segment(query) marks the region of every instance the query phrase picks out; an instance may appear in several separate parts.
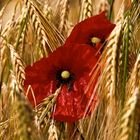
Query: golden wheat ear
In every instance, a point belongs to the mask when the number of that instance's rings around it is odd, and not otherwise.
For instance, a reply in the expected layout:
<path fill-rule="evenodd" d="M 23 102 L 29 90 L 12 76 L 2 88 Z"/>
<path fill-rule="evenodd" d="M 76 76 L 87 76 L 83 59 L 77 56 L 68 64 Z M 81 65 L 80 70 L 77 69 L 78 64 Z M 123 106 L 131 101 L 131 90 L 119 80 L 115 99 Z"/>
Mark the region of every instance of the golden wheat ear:
<path fill-rule="evenodd" d="M 68 0 L 64 0 L 60 1 L 60 4 L 59 4 L 62 10 L 61 9 L 60 18 L 59 30 L 65 37 L 67 35 L 68 27 L 67 23 L 68 24 L 69 9 L 70 7 L 70 1 Z"/>
<path fill-rule="evenodd" d="M 119 139 L 122 140 L 134 139 L 135 140 L 139 139 L 139 131 L 140 133 L 139 129 L 140 113 L 140 92 L 139 87 L 135 87 L 135 89 L 132 96 L 128 99 L 126 103 L 124 108 L 122 118 L 121 116 L 120 126 L 119 131 L 120 129 L 118 136 Z"/>
<path fill-rule="evenodd" d="M 123 85 L 126 91 L 126 87 L 129 75 L 132 71 L 132 64 L 134 67 L 135 57 L 133 56 L 137 56 L 137 46 L 134 47 L 133 41 L 134 33 L 135 32 L 132 27 L 132 23 L 131 23 L 133 20 L 137 28 L 136 24 L 138 19 L 136 19 L 137 15 L 139 13 L 136 12 L 139 7 L 136 3 L 130 9 L 125 12 L 124 13 L 125 7 L 124 3 L 123 3 L 116 19 L 116 26 L 115 28 L 110 35 L 107 41 L 107 44 L 103 53 L 101 57 L 100 64 L 101 69 L 102 67 L 102 72 L 100 78 L 98 86 L 97 91 L 101 97 L 100 100 L 101 101 L 99 105 L 98 106 L 97 111 L 93 113 L 95 114 L 90 118 L 89 128 L 87 132 L 88 139 L 90 139 L 92 136 L 98 139 L 117 139 L 118 135 L 119 122 L 123 106 L 125 102 L 123 99 L 123 91 L 122 93 Z M 125 90 L 124 92 L 125 99 L 128 95 L 128 94 Z M 133 11 L 130 15 L 129 10 Z M 134 13 L 136 16 L 132 16 Z M 129 19 L 132 19 L 130 23 Z M 93 131 L 90 131 L 92 127 Z M 131 51 L 129 50 L 134 50 L 136 51 Z M 121 80 L 124 78 L 126 80 Z M 126 50 L 128 49 L 129 51 Z M 123 72 L 123 77 L 122 75 Z"/>
<path fill-rule="evenodd" d="M 7 1 L 1 0 L 0 7 L 0 139 L 3 140 L 59 140 L 117 140 L 140 140 L 140 58 L 140 18 L 139 14 L 140 10 L 140 0 L 115 0 L 43 0 L 5 0 Z M 35 62 L 41 58 L 47 56 L 64 43 L 65 39 L 63 36 L 66 37 L 74 26 L 79 20 L 79 15 L 81 21 L 89 17 L 102 10 L 105 10 L 108 14 L 109 18 L 116 23 L 116 27 L 107 39 L 107 43 L 100 59 L 98 62 L 97 70 L 101 68 L 101 72 L 99 80 L 96 86 L 96 91 L 99 97 L 99 101 L 94 112 L 90 115 L 72 124 L 64 123 L 51 119 L 51 114 L 55 106 L 57 95 L 58 97 L 59 89 L 51 96 L 47 97 L 37 108 L 33 108 L 29 105 L 28 101 L 24 95 L 23 84 L 25 77 L 24 67 Z M 88 88 L 94 81 L 96 72 L 91 75 L 91 81 Z M 120 8 L 118 15 L 116 11 Z M 117 5 L 117 3 L 122 3 L 121 5 Z"/>
<path fill-rule="evenodd" d="M 46 19 L 45 18 L 43 14 L 39 8 L 37 6 L 35 2 L 31 0 L 27 0 L 26 2 L 25 0 L 25 5 L 26 3 L 28 10 L 29 8 L 29 11 L 32 21 L 34 27 L 37 32 L 38 36 L 40 36 L 41 40 L 41 41 L 43 44 L 45 50 L 46 46 L 48 46 L 50 50 L 51 51 L 55 50 L 55 49 L 63 44 L 64 40 L 64 39 L 60 33 L 58 31 L 54 25 L 49 23 L 50 22 Z"/>
<path fill-rule="evenodd" d="M 81 6 L 80 13 L 80 17 L 79 21 L 81 21 L 92 16 L 93 14 L 93 5 L 91 4 L 93 4 L 91 0 L 83 0 L 81 4 L 83 4 Z"/>

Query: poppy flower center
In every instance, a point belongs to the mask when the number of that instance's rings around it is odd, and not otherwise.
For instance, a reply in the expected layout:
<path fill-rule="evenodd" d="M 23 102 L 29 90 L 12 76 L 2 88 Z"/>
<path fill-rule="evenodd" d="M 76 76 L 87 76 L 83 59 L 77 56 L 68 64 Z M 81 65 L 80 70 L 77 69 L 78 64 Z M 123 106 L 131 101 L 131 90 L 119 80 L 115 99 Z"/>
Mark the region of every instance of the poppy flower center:
<path fill-rule="evenodd" d="M 96 44 L 101 42 L 101 39 L 97 37 L 92 37 L 91 40 L 92 45 L 95 46 Z"/>
<path fill-rule="evenodd" d="M 68 90 L 71 90 L 72 86 L 73 86 L 74 78 L 75 77 L 74 74 L 67 70 L 58 70 L 56 75 L 57 83 L 58 81 L 57 86 L 58 87 L 62 84 L 64 84 L 68 86 Z"/>
<path fill-rule="evenodd" d="M 68 79 L 70 76 L 70 72 L 66 70 L 65 70 L 61 72 L 61 75 L 62 79 Z"/>

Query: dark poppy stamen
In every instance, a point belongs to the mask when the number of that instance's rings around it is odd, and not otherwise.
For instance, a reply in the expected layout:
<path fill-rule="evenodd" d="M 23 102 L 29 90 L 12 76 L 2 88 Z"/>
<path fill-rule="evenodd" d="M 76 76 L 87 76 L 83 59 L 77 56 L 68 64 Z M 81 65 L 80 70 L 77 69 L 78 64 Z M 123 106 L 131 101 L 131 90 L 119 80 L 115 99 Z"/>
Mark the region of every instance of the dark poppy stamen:
<path fill-rule="evenodd" d="M 57 73 L 56 78 L 58 82 L 57 85 L 58 88 L 61 84 L 66 84 L 68 86 L 68 90 L 71 90 L 72 88 L 74 77 L 74 73 L 73 75 L 70 71 L 66 70 L 59 70 Z"/>

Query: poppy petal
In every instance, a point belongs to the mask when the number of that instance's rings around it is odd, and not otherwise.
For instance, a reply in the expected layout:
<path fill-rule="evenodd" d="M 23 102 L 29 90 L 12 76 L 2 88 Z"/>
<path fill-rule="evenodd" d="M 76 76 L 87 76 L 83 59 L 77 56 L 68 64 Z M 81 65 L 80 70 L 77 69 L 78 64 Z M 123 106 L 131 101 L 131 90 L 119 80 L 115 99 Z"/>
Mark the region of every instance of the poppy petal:
<path fill-rule="evenodd" d="M 68 45 L 76 43 L 79 44 L 87 44 L 92 37 L 97 37 L 101 39 L 102 40 L 104 39 L 105 40 L 109 35 L 114 28 L 115 26 L 115 24 L 113 24 L 109 21 L 105 15 L 105 12 L 100 13 L 99 15 L 93 16 L 89 18 L 88 18 L 81 22 L 76 25 L 75 26 L 70 35 L 67 39 L 65 43 L 65 46 L 70 46 Z"/>
<path fill-rule="evenodd" d="M 87 88 L 88 83 L 90 79 L 89 73 L 91 72 L 93 68 L 96 64 L 98 60 L 98 56 L 96 56 L 96 49 L 88 46 L 89 45 L 84 45 L 77 44 L 67 47 L 60 47 L 46 58 L 43 58 L 37 62 L 35 62 L 32 66 L 28 66 L 25 71 L 26 73 L 26 79 L 24 85 L 25 91 L 27 91 L 28 84 L 29 86 L 30 84 L 34 92 L 34 94 L 36 101 L 36 105 L 37 105 L 42 102 L 42 100 L 46 98 L 50 95 L 54 93 L 56 91 L 58 82 L 60 82 L 62 86 L 61 92 L 59 93 L 56 104 L 56 108 L 52 116 L 55 119 L 60 121 L 73 122 L 83 117 L 86 107 L 90 99 L 92 92 L 88 93 L 85 93 L 85 89 Z M 72 74 L 74 75 L 72 82 L 72 87 L 69 91 L 68 85 L 63 83 L 57 79 L 57 72 L 60 70 L 67 70 Z M 35 106 L 33 97 L 31 91 L 30 91 L 28 95 L 27 95 L 29 100 L 33 106 Z"/>

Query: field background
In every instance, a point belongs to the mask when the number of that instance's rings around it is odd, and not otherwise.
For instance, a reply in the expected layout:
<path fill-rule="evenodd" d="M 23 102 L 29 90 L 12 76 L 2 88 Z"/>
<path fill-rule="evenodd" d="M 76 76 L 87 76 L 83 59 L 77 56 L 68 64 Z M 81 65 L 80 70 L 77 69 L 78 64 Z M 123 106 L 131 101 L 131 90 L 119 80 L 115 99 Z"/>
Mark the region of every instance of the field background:
<path fill-rule="evenodd" d="M 0 140 L 140 140 L 140 0 L 60 0 L 0 0 Z M 99 104 L 91 116 L 84 118 L 73 124 L 61 123 L 50 119 L 51 108 L 54 104 L 54 97 L 48 97 L 46 100 L 47 102 L 45 106 L 34 109 L 30 106 L 24 94 L 23 86 L 25 75 L 24 70 L 27 65 L 35 62 L 41 58 L 46 56 L 64 43 L 66 38 L 68 37 L 75 24 L 93 15 L 97 14 L 102 11 L 106 11 L 106 14 L 111 21 L 117 25 L 106 41 L 107 42 L 101 57 L 98 63 L 98 68 L 101 68 L 101 73 L 100 78 L 96 86 L 96 90 L 99 95 Z M 95 73 L 90 78 L 94 80 Z"/>

